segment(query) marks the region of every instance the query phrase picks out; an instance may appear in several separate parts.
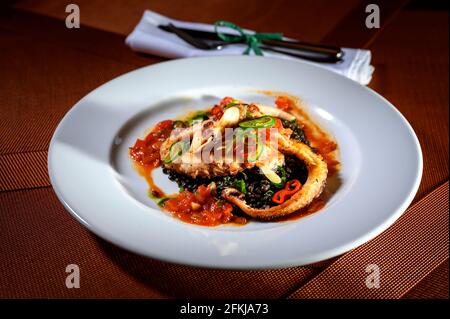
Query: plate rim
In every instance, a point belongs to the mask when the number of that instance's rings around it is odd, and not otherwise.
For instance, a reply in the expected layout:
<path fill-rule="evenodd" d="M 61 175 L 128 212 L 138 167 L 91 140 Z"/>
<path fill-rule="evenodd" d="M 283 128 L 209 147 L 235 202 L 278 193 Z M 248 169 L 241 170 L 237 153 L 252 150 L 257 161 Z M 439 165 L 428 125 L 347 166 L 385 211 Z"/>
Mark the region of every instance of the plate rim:
<path fill-rule="evenodd" d="M 194 262 L 175 256 L 169 258 L 156 254 L 149 254 L 116 239 L 112 239 L 99 228 L 85 221 L 67 202 L 61 192 L 55 184 L 55 178 L 52 171 L 51 164 L 51 159 L 56 139 L 63 127 L 65 122 L 69 120 L 71 114 L 76 108 L 80 104 L 95 91 L 101 88 L 111 82 L 138 71 L 170 63 L 170 64 L 188 60 L 199 60 L 248 58 L 255 59 L 270 59 L 279 60 L 274 58 L 260 57 L 196 57 L 165 61 L 153 64 L 130 71 L 120 75 L 110 80 L 95 88 L 85 95 L 69 109 L 59 123 L 53 134 L 49 145 L 47 159 L 47 166 L 51 185 L 58 199 L 69 213 L 78 221 L 96 235 L 108 242 L 140 255 L 172 263 L 210 269 L 258 270 L 267 269 L 275 269 L 305 265 L 332 258 L 355 248 L 379 235 L 388 228 L 404 213 L 415 197 L 420 185 L 423 173 L 423 156 L 420 142 L 412 126 L 406 118 L 395 106 L 379 93 L 368 87 L 360 84 L 344 76 L 329 70 L 321 66 L 302 61 L 289 61 L 289 63 L 298 63 L 323 70 L 338 77 L 342 80 L 351 82 L 382 101 L 394 111 L 408 130 L 409 136 L 413 138 L 415 148 L 418 162 L 418 168 L 414 182 L 409 189 L 408 195 L 402 202 L 399 208 L 380 224 L 353 241 L 333 248 L 320 254 L 315 254 L 316 258 L 306 263 L 296 263 L 294 260 L 282 262 L 276 260 L 272 262 L 256 264 L 249 266 L 245 266 L 226 263 L 220 260 L 217 264 L 206 264 L 200 261 Z"/>

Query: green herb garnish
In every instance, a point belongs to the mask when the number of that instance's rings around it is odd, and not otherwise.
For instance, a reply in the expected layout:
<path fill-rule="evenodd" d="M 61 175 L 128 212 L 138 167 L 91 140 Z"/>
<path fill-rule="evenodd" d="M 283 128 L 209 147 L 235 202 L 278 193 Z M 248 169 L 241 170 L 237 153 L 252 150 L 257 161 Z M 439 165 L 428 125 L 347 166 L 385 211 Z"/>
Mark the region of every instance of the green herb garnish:
<path fill-rule="evenodd" d="M 230 103 L 226 105 L 225 105 L 223 109 L 227 109 L 234 106 L 241 104 L 239 101 L 235 100 Z"/>
<path fill-rule="evenodd" d="M 160 199 L 157 203 L 158 206 L 163 206 L 166 201 L 170 199 L 167 197 L 164 198 Z"/>
<path fill-rule="evenodd" d="M 283 166 L 278 166 L 277 173 L 279 175 L 281 179 L 281 183 L 275 184 L 274 185 L 278 188 L 283 188 L 286 182 L 286 172 Z"/>
<path fill-rule="evenodd" d="M 173 127 L 176 128 L 181 128 L 186 127 L 187 123 L 186 125 L 186 122 L 179 120 L 177 120 L 173 122 Z"/>
<path fill-rule="evenodd" d="M 247 193 L 246 188 L 246 184 L 244 180 L 243 179 L 239 179 L 238 181 L 237 179 L 234 185 L 241 193 L 245 194 Z"/>
<path fill-rule="evenodd" d="M 269 128 L 274 126 L 276 122 L 276 118 L 269 116 L 265 116 L 252 120 L 244 121 L 240 123 L 239 124 L 240 127 L 245 128 Z"/>
<path fill-rule="evenodd" d="M 189 126 L 190 126 L 195 123 L 194 122 L 207 120 L 208 118 L 208 113 L 204 111 L 199 111 L 196 113 L 191 117 L 185 121 L 188 125 Z"/>
<path fill-rule="evenodd" d="M 182 140 L 172 144 L 170 147 L 168 156 L 163 160 L 164 164 L 169 164 L 180 158 L 182 154 L 189 150 L 189 146 L 190 142 L 186 140 Z"/>

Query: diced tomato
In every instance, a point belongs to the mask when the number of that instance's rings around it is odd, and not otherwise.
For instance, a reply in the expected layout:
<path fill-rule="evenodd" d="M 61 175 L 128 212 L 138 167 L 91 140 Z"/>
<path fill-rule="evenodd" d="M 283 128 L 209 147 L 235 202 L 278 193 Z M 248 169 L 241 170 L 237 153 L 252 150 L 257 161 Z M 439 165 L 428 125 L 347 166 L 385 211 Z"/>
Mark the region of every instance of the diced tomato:
<path fill-rule="evenodd" d="M 138 164 L 142 166 L 149 167 L 156 167 L 161 164 L 160 153 L 160 149 L 163 142 L 169 137 L 172 130 L 173 124 L 172 120 L 167 120 L 159 123 L 154 127 L 150 133 L 146 136 L 144 140 L 140 139 L 137 139 L 134 146 L 130 148 L 130 157 Z"/>
<path fill-rule="evenodd" d="M 217 120 L 221 118 L 223 114 L 223 110 L 221 106 L 217 105 L 215 105 L 211 110 L 210 112 L 213 116 L 214 114 L 215 119 Z"/>
<path fill-rule="evenodd" d="M 279 109 L 284 110 L 282 111 L 287 111 L 291 106 L 291 102 L 289 98 L 282 96 L 278 96 L 275 102 L 275 103 Z"/>
<path fill-rule="evenodd" d="M 258 112 L 260 111 L 257 105 L 253 104 L 250 104 L 248 107 L 249 112 L 253 113 L 254 112 Z"/>
<path fill-rule="evenodd" d="M 170 129 L 171 130 L 173 126 L 173 121 L 171 120 L 165 120 L 163 121 L 158 123 L 153 130 L 155 132 L 157 131 Z"/>
<path fill-rule="evenodd" d="M 255 162 L 246 162 L 242 164 L 244 165 L 243 166 L 246 168 L 252 168 L 256 165 Z"/>
<path fill-rule="evenodd" d="M 230 97 L 224 97 L 221 101 L 219 105 L 219 106 L 223 108 L 225 106 L 233 102 L 234 98 Z"/>
<path fill-rule="evenodd" d="M 171 198 L 164 202 L 163 207 L 172 213 L 176 217 L 186 222 L 206 226 L 215 226 L 237 220 L 236 223 L 242 224 L 246 223 L 246 219 L 242 217 L 236 217 L 232 214 L 233 208 L 231 204 L 215 199 L 211 194 L 210 190 L 207 186 L 201 185 L 195 193 L 184 191 L 180 193 L 175 197 Z"/>
<path fill-rule="evenodd" d="M 210 111 L 212 115 L 215 115 L 222 111 L 222 108 L 220 106 L 216 105 L 210 110 L 212 111 Z"/>
<path fill-rule="evenodd" d="M 145 140 L 139 139 L 137 139 L 135 144 L 134 147 L 135 148 L 141 148 L 146 146 L 146 144 Z"/>
<path fill-rule="evenodd" d="M 200 185 L 195 193 L 195 196 L 198 202 L 198 203 L 202 204 L 205 203 L 208 198 L 209 197 L 211 196 L 209 188 L 204 185 Z"/>

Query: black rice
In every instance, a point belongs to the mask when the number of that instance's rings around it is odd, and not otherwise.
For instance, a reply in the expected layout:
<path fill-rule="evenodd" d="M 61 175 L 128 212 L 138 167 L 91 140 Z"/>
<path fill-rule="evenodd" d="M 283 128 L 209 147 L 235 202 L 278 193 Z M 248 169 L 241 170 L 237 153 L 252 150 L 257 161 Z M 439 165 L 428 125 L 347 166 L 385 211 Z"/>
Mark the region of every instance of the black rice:
<path fill-rule="evenodd" d="M 211 178 L 195 178 L 170 170 L 163 168 L 163 173 L 167 174 L 170 180 L 177 183 L 181 190 L 188 190 L 194 193 L 200 185 L 208 185 L 213 182 L 216 184 L 217 196 L 220 200 L 222 190 L 228 187 L 239 188 L 243 181 L 245 185 L 245 199 L 248 205 L 255 208 L 268 208 L 275 205 L 272 200 L 273 195 L 280 189 L 269 181 L 264 174 L 260 172 L 259 168 L 255 167 L 243 171 L 233 176 L 222 176 Z M 298 179 L 303 185 L 308 177 L 308 172 L 306 166 L 303 161 L 292 155 L 285 155 L 285 165 L 277 171 L 278 175 L 282 177 L 284 169 L 286 181 L 294 179 Z"/>
<path fill-rule="evenodd" d="M 299 124 L 295 122 L 286 120 L 281 120 L 284 128 L 288 128 L 292 130 L 293 132 L 291 136 L 290 135 L 291 138 L 299 141 L 309 146 L 310 146 L 310 143 L 306 136 L 305 132 Z"/>

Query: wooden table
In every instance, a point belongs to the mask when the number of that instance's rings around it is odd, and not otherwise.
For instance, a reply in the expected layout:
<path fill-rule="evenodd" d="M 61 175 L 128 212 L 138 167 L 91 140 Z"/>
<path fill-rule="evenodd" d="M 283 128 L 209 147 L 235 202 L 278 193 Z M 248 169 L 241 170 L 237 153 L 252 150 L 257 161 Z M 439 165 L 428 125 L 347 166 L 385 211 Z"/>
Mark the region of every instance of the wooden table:
<path fill-rule="evenodd" d="M 185 297 L 240 297 L 283 298 L 289 296 L 328 267 L 332 261 L 310 266 L 279 270 L 249 272 L 208 270 L 170 264 L 141 257 L 122 250 L 94 236 L 70 217 L 56 199 L 48 180 L 46 165 L 48 143 L 57 124 L 70 107 L 91 90 L 117 76 L 145 65 L 161 62 L 162 58 L 137 54 L 124 45 L 124 39 L 137 23 L 145 9 L 151 9 L 174 18 L 211 23 L 219 19 L 232 21 L 242 26 L 263 31 L 282 31 L 288 36 L 305 40 L 351 47 L 363 47 L 372 50 L 375 73 L 369 86 L 392 102 L 412 124 L 422 145 L 424 157 L 424 175 L 415 203 L 448 180 L 448 10 L 436 3 L 429 7 L 414 1 L 380 1 L 382 28 L 368 30 L 364 25 L 366 2 L 358 0 L 332 1 L 278 1 L 264 2 L 255 0 L 243 1 L 156 1 L 133 0 L 129 1 L 77 0 L 81 13 L 81 29 L 65 28 L 65 1 L 22 0 L 9 2 L 0 6 L 0 114 L 2 121 L 0 141 L 0 267 L 2 274 L 0 281 L 0 297 L 19 298 L 116 297 L 150 298 Z M 396 298 L 448 298 L 448 255 L 440 264 L 416 280 L 414 284 Z M 83 289 L 67 289 L 64 284 L 66 264 L 80 264 Z M 34 274 L 30 282 L 30 268 Z"/>

